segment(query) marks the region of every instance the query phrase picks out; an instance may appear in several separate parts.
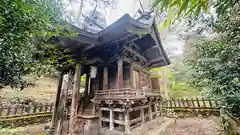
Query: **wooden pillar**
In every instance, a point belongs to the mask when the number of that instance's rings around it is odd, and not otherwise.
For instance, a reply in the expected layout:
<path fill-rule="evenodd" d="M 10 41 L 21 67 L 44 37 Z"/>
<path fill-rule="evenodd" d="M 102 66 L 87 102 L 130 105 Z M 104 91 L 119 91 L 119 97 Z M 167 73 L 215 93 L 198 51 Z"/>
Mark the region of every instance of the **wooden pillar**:
<path fill-rule="evenodd" d="M 149 88 L 152 89 L 152 83 L 150 75 L 148 75 L 148 78 Z"/>
<path fill-rule="evenodd" d="M 100 128 L 103 128 L 102 123 L 102 119 L 101 121 L 102 116 L 102 112 L 101 107 L 98 106 L 98 110 L 99 120 L 99 124 Z"/>
<path fill-rule="evenodd" d="M 119 121 L 124 121 L 124 113 L 120 112 L 119 113 Z M 124 127 L 125 128 L 123 125 L 119 125 L 119 129 L 122 131 L 124 131 Z"/>
<path fill-rule="evenodd" d="M 76 66 L 74 80 L 74 86 L 72 94 L 72 98 L 71 109 L 70 118 L 69 127 L 69 131 L 71 135 L 74 134 L 74 129 L 76 125 L 75 124 L 77 123 L 75 123 L 77 112 L 79 110 L 77 110 L 79 103 L 79 95 L 80 85 L 81 69 L 81 65 L 79 62 Z"/>
<path fill-rule="evenodd" d="M 149 114 L 149 118 L 151 121 L 153 117 L 152 116 L 152 101 L 151 99 L 148 103 L 148 110 Z"/>
<path fill-rule="evenodd" d="M 158 110 L 157 103 L 154 103 L 154 111 L 156 115 L 157 117 L 158 115 Z"/>
<path fill-rule="evenodd" d="M 60 74 L 60 78 L 58 80 L 58 84 L 56 96 L 54 105 L 52 117 L 50 130 L 53 130 L 49 132 L 54 132 L 54 127 L 55 129 L 56 125 L 57 120 L 56 122 L 58 108 L 59 106 L 60 99 L 62 87 L 62 85 L 64 73 L 63 72 Z"/>
<path fill-rule="evenodd" d="M 114 113 L 112 109 L 110 109 L 110 119 L 109 124 L 110 128 L 108 129 L 113 130 L 114 130 L 114 121 L 113 123 L 114 119 Z"/>
<path fill-rule="evenodd" d="M 141 123 L 142 124 L 146 123 L 145 122 L 144 109 L 145 108 L 141 107 L 140 110 Z"/>
<path fill-rule="evenodd" d="M 138 77 L 136 83 L 136 88 L 140 89 L 141 82 L 141 78 L 140 73 L 141 72 L 137 71 L 138 76 L 136 77 Z"/>
<path fill-rule="evenodd" d="M 139 85 L 138 83 L 139 86 L 137 87 L 141 89 L 142 81 L 142 75 L 140 71 L 138 71 L 139 77 Z"/>
<path fill-rule="evenodd" d="M 89 89 L 88 91 L 89 88 L 89 85 L 90 73 L 86 73 L 86 77 L 85 84 L 84 96 L 87 97 Z"/>
<path fill-rule="evenodd" d="M 130 133 L 130 122 L 129 111 L 128 108 L 125 112 L 124 117 L 125 115 L 125 133 L 128 134 Z"/>
<path fill-rule="evenodd" d="M 93 103 L 92 112 L 93 115 L 97 114 L 96 113 L 96 105 L 97 107 L 96 103 Z"/>
<path fill-rule="evenodd" d="M 123 85 L 123 63 L 122 59 L 119 59 L 118 61 L 117 72 L 116 87 L 118 89 L 125 87 Z"/>
<path fill-rule="evenodd" d="M 134 88 L 134 83 L 133 85 L 134 81 L 134 71 L 132 66 L 131 63 L 129 69 L 130 73 L 129 76 L 130 88 Z"/>
<path fill-rule="evenodd" d="M 103 88 L 104 90 L 108 89 L 108 67 L 106 66 L 105 65 L 104 69 L 103 73 L 104 71 L 103 76 Z"/>

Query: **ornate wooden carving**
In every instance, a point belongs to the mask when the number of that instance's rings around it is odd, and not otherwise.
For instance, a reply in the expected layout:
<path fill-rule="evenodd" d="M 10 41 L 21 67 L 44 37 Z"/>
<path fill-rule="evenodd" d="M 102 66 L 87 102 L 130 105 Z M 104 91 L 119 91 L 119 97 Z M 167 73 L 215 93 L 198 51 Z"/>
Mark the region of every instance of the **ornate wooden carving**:
<path fill-rule="evenodd" d="M 110 105 L 113 104 L 113 100 L 105 100 L 105 103 Z"/>

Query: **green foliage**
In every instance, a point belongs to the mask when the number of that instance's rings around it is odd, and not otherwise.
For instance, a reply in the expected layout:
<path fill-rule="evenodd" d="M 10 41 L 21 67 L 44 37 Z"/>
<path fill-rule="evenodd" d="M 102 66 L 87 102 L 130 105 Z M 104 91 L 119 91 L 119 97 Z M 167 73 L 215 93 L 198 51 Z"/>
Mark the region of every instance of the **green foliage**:
<path fill-rule="evenodd" d="M 164 28 L 165 27 L 169 25 L 174 21 L 180 17 L 190 16 L 191 17 L 198 17 L 201 12 L 208 12 L 210 6 L 211 7 L 212 6 L 216 8 L 217 13 L 221 16 L 225 14 L 225 11 L 230 9 L 234 5 L 239 4 L 239 1 L 237 0 L 215 0 L 217 1 L 209 0 L 154 0 L 152 7 L 158 8 L 157 9 L 161 12 L 166 12 L 167 14 L 167 20 L 166 18 L 163 24 Z"/>
<path fill-rule="evenodd" d="M 173 58 L 171 61 L 172 63 L 168 68 L 169 70 L 168 75 L 170 87 L 170 90 L 172 97 L 184 97 L 189 96 L 187 97 L 197 96 L 199 95 L 201 91 L 197 89 L 188 83 L 189 78 L 190 79 L 189 75 L 191 72 L 191 68 L 184 63 L 183 61 L 184 57 L 183 56 L 181 57 L 178 56 L 177 58 Z"/>
<path fill-rule="evenodd" d="M 240 80 L 239 81 L 240 74 L 240 70 L 238 65 L 240 64 L 239 57 L 240 56 L 239 47 L 237 44 L 228 44 L 227 42 L 221 41 L 213 41 L 209 42 L 206 42 L 200 45 L 196 45 L 196 51 L 194 52 L 193 59 L 188 62 L 190 62 L 192 67 L 195 71 L 191 80 L 194 85 L 201 87 L 211 87 L 213 90 L 213 94 L 221 95 L 225 95 L 230 94 L 234 92 L 233 86 L 238 84 Z"/>
<path fill-rule="evenodd" d="M 60 49 L 46 41 L 51 37 L 66 34 L 62 32 L 65 28 L 59 25 L 64 16 L 64 9 L 62 1 L 56 0 L 2 0 L 0 7 L 0 85 L 10 85 L 13 87 L 19 87 L 23 88 L 25 86 L 25 82 L 22 78 L 23 76 L 34 73 L 39 73 L 43 72 L 47 69 L 51 68 L 52 65 L 57 66 L 59 58 L 62 58 Z"/>
<path fill-rule="evenodd" d="M 220 97 L 223 101 L 224 107 L 230 111 L 235 115 L 240 116 L 240 109 L 239 105 L 240 101 L 239 95 L 240 91 L 240 46 L 240 33 L 239 29 L 240 25 L 240 12 L 239 5 L 237 5 L 232 7 L 232 9 L 225 13 L 225 14 L 219 21 L 216 25 L 216 30 L 220 35 L 222 39 L 215 41 L 207 41 L 202 44 L 195 45 L 191 57 L 188 61 L 189 65 L 193 68 L 194 71 L 191 78 L 191 83 L 196 86 L 206 89 L 208 93 L 214 96 Z"/>

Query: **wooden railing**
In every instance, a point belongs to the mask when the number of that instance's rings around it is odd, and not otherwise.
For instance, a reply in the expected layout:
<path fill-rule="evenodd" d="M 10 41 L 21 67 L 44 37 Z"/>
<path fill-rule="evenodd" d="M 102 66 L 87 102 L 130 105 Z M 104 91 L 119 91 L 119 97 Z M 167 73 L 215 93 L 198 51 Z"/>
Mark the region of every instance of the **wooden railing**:
<path fill-rule="evenodd" d="M 160 96 L 160 90 L 141 89 L 124 88 L 122 89 L 112 89 L 104 90 L 100 90 L 95 93 L 95 98 L 101 98 L 99 99 L 104 98 L 102 99 L 107 98 L 120 98 L 118 99 L 125 98 L 143 98 L 147 96 Z"/>
<path fill-rule="evenodd" d="M 218 109 L 219 107 L 219 102 L 217 100 L 213 100 L 201 98 L 176 98 L 178 99 L 174 99 L 163 101 L 161 105 L 161 108 L 170 109 L 179 109 L 177 108 L 182 109 Z"/>
<path fill-rule="evenodd" d="M 237 118 L 228 112 L 223 110 L 222 108 L 220 111 L 220 116 L 223 129 L 223 132 L 224 130 L 225 134 L 230 135 L 239 135 L 240 132 L 239 128 L 240 130 L 240 119 L 238 118 Z"/>
<path fill-rule="evenodd" d="M 0 118 L 11 116 L 20 116 L 28 114 L 32 114 L 48 112 L 52 112 L 53 108 L 53 104 L 51 103 L 42 104 L 38 103 L 40 104 L 29 105 L 21 104 L 17 104 L 11 105 L 13 104 L 5 105 L 0 106 Z"/>

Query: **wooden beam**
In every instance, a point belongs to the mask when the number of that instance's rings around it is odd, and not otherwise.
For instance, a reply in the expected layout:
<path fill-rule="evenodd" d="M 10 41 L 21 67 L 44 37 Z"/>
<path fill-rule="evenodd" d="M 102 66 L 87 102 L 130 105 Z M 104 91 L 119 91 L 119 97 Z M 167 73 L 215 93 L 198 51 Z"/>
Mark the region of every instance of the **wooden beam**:
<path fill-rule="evenodd" d="M 57 120 L 56 122 L 58 108 L 59 106 L 60 99 L 62 87 L 62 85 L 64 73 L 62 72 L 60 75 L 59 80 L 58 78 L 58 83 L 57 92 L 54 105 L 52 117 L 50 130 L 53 130 L 53 133 L 56 126 Z"/>
<path fill-rule="evenodd" d="M 149 61 L 148 64 L 148 65 L 155 64 L 153 63 L 164 61 L 164 58 L 162 57 L 159 57 L 155 58 Z"/>
<path fill-rule="evenodd" d="M 76 119 L 77 111 L 79 110 L 77 110 L 79 103 L 78 104 L 79 98 L 79 93 L 80 85 L 81 69 L 81 64 L 80 63 L 76 64 L 76 66 L 74 80 L 74 86 L 72 94 L 71 110 L 70 117 L 69 128 L 69 132 L 70 134 L 74 134 L 74 129 L 76 125 Z"/>
<path fill-rule="evenodd" d="M 158 45 L 157 49 L 158 48 L 160 52 L 160 54 L 164 55 L 165 54 L 164 49 L 163 51 L 160 47 L 162 43 L 161 42 L 160 36 L 159 38 L 158 35 L 157 36 L 155 32 L 153 33 L 151 33 L 151 35 L 154 40 L 156 44 L 157 47 Z M 163 60 L 166 65 L 168 63 L 166 59 L 164 58 Z M 159 42 L 160 40 L 160 44 Z"/>
<path fill-rule="evenodd" d="M 118 60 L 119 59 L 119 55 L 115 54 L 117 55 L 111 56 L 113 57 L 108 58 L 108 63 L 112 63 Z"/>
<path fill-rule="evenodd" d="M 131 111 L 129 112 L 140 110 L 142 108 L 148 108 L 148 105 L 144 105 L 142 106 L 134 107 L 128 110 Z"/>
<path fill-rule="evenodd" d="M 130 63 L 134 70 L 140 71 L 145 73 L 149 75 L 150 75 L 150 72 L 145 68 L 143 68 L 143 66 L 138 64 L 133 61 L 131 60 L 133 59 L 128 58 L 125 56 L 121 59 L 123 59 L 123 61 Z"/>
<path fill-rule="evenodd" d="M 144 49 L 144 53 L 152 49 L 155 49 L 159 47 L 156 45 L 153 46 L 145 50 Z"/>
<path fill-rule="evenodd" d="M 124 112 L 125 109 L 117 108 L 116 108 L 111 109 L 115 112 Z M 110 111 L 110 108 L 102 107 L 99 109 L 102 111 Z"/>
<path fill-rule="evenodd" d="M 85 60 L 87 61 L 83 64 L 89 65 L 93 64 L 97 62 L 101 63 L 105 62 L 99 57 L 94 58 L 89 60 Z"/>
<path fill-rule="evenodd" d="M 109 89 L 108 88 L 108 68 L 109 67 L 105 66 L 103 72 L 104 72 L 103 75 L 103 90 Z"/>
<path fill-rule="evenodd" d="M 123 81 L 123 60 L 121 59 L 119 59 L 117 65 L 118 65 L 117 68 L 117 74 L 116 78 L 117 76 L 116 81 L 116 88 L 119 89 L 124 87 L 123 84 L 124 86 Z"/>
<path fill-rule="evenodd" d="M 132 42 L 130 43 L 129 44 L 129 45 L 134 47 L 138 50 L 142 50 L 140 48 L 136 43 Z"/>
<path fill-rule="evenodd" d="M 125 125 L 125 122 L 120 120 L 113 120 L 113 124 L 114 123 L 121 125 Z M 101 121 L 106 122 L 110 122 L 110 119 L 102 117 L 103 118 L 100 118 Z"/>
<path fill-rule="evenodd" d="M 138 118 L 131 120 L 130 123 L 131 124 L 137 123 L 141 121 L 141 117 L 138 117 Z"/>
<path fill-rule="evenodd" d="M 126 50 L 138 57 L 138 58 L 142 60 L 146 63 L 147 63 L 147 59 L 138 52 L 137 52 L 131 48 L 126 46 L 125 48 L 124 46 L 124 50 Z"/>

